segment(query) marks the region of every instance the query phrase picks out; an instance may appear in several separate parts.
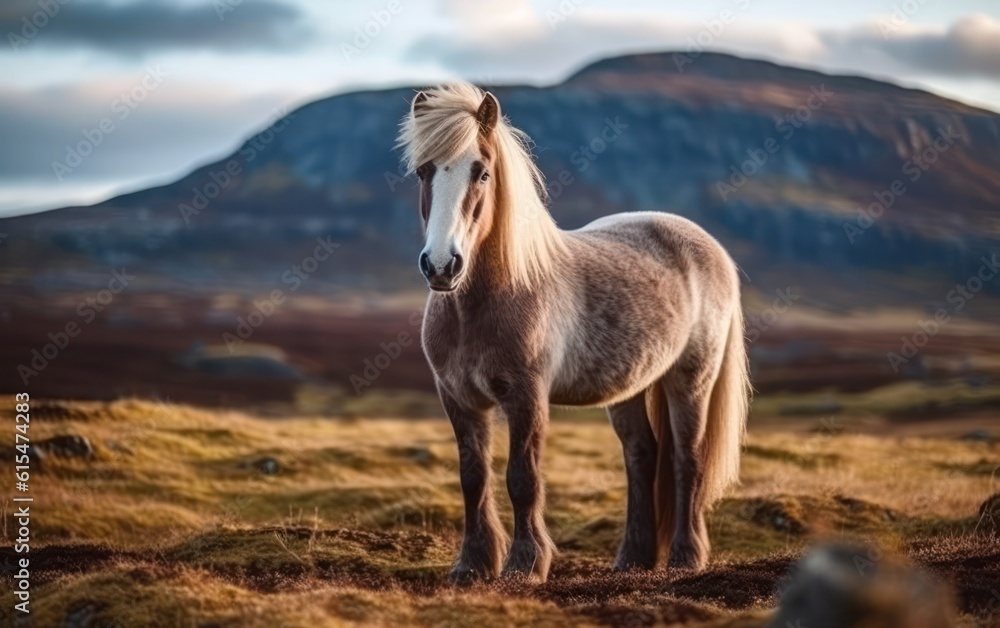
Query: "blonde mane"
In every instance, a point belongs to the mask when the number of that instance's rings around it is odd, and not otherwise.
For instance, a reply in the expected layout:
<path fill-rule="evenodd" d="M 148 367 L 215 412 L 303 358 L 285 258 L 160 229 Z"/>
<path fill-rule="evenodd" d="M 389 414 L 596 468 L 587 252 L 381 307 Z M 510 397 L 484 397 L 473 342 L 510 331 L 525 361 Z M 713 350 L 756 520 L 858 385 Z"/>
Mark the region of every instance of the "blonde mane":
<path fill-rule="evenodd" d="M 488 140 L 496 155 L 495 174 L 495 209 L 493 229 L 497 232 L 502 258 L 501 263 L 506 269 L 512 282 L 517 286 L 530 287 L 540 278 L 551 272 L 555 256 L 566 249 L 560 232 L 545 206 L 543 176 L 532 159 L 527 135 L 511 126 L 505 118 L 501 118 Z M 486 93 L 471 84 L 462 82 L 445 85 L 425 91 L 426 99 L 403 119 L 396 147 L 403 149 L 404 161 L 409 173 L 428 160 L 447 165 L 477 144 L 481 129 L 475 116 Z"/>

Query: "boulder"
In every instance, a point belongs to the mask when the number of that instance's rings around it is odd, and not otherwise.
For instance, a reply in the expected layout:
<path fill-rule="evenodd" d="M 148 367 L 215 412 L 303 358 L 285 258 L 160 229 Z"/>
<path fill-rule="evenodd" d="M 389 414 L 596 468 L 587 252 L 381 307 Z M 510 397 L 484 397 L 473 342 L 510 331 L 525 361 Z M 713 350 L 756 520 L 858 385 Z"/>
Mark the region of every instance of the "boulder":
<path fill-rule="evenodd" d="M 779 608 L 770 626 L 774 628 L 802 627 L 815 628 L 844 628 L 878 626 L 892 626 L 898 628 L 943 628 L 955 626 L 956 617 L 951 592 L 928 574 L 871 547 L 842 545 L 827 545 L 814 548 L 797 564 L 781 597 Z"/>

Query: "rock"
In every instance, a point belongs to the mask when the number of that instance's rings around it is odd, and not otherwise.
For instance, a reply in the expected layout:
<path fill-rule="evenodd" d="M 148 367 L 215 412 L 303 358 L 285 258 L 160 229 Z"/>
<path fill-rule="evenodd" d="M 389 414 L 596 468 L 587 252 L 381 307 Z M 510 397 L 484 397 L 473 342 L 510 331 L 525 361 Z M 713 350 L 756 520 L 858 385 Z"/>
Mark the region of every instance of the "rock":
<path fill-rule="evenodd" d="M 289 379 L 301 379 L 305 376 L 299 368 L 289 363 L 287 355 L 280 348 L 261 344 L 241 344 L 232 348 L 222 345 L 206 345 L 201 342 L 197 342 L 184 353 L 175 357 L 174 363 L 187 369 L 221 377 L 238 378 Z"/>
<path fill-rule="evenodd" d="M 117 454 L 131 456 L 134 452 L 126 445 L 116 440 L 109 439 L 105 442 L 106 448 Z"/>
<path fill-rule="evenodd" d="M 97 625 L 94 620 L 99 609 L 96 605 L 87 603 L 70 611 L 63 622 L 62 628 L 89 628 Z"/>
<path fill-rule="evenodd" d="M 964 434 L 960 438 L 960 440 L 978 442 L 992 442 L 993 438 L 989 431 L 984 429 L 977 429 Z"/>
<path fill-rule="evenodd" d="M 254 463 L 253 466 L 255 470 L 263 475 L 272 476 L 280 474 L 283 469 L 282 465 L 275 459 L 270 457 L 266 457 L 259 460 Z"/>
<path fill-rule="evenodd" d="M 425 467 L 440 462 L 439 458 L 428 447 L 422 446 L 408 446 L 404 447 L 390 448 L 390 452 L 394 455 Z"/>
<path fill-rule="evenodd" d="M 862 546 L 828 545 L 812 549 L 794 568 L 787 587 L 781 596 L 779 608 L 770 626 L 774 628 L 797 626 L 812 628 L 846 628 L 868 626 L 893 626 L 899 628 L 942 628 L 955 626 L 954 603 L 950 591 L 929 575 L 894 558 L 886 556 L 872 548 Z"/>
<path fill-rule="evenodd" d="M 797 502 L 774 499 L 759 498 L 750 500 L 744 503 L 740 513 L 742 517 L 759 525 L 796 535 L 802 535 L 808 531 L 808 527 L 802 516 L 801 509 Z"/>
<path fill-rule="evenodd" d="M 86 437 L 75 435 L 59 435 L 33 444 L 30 450 L 38 460 L 43 460 L 50 456 L 65 458 L 80 458 L 91 459 L 95 453 L 90 442 Z"/>
<path fill-rule="evenodd" d="M 424 447 L 413 447 L 408 450 L 409 457 L 415 462 L 422 465 L 427 465 L 434 461 L 434 457 L 430 450 Z"/>

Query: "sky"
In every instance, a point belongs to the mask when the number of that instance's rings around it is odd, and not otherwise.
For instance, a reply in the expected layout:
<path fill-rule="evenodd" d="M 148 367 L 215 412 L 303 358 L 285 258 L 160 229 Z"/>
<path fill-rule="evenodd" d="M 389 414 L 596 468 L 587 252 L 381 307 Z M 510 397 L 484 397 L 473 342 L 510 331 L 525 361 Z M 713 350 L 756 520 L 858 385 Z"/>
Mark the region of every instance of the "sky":
<path fill-rule="evenodd" d="M 714 50 L 841 74 L 858 74 L 922 89 L 1000 112 L 1000 3 L 996 0 L 846 0 L 811 2 L 788 0 L 705 0 L 697 3 L 652 0 L 379 0 L 372 2 L 313 0 L 5 0 L 0 5 L 0 180 L 0 216 L 100 201 L 113 195 L 171 181 L 235 149 L 242 139 L 288 110 L 319 98 L 356 89 L 428 84 L 457 77 L 485 83 L 553 84 L 595 59 L 632 52 Z"/>

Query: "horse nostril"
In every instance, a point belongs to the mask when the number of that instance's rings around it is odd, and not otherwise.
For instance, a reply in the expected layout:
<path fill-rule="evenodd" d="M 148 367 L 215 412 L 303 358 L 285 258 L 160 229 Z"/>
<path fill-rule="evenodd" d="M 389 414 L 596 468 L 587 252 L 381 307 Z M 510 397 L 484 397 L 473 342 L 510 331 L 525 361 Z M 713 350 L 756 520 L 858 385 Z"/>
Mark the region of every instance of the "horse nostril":
<path fill-rule="evenodd" d="M 458 276 L 461 272 L 463 267 L 463 257 L 459 254 L 454 254 L 451 264 L 451 275 L 454 277 Z"/>
<path fill-rule="evenodd" d="M 428 254 L 425 252 L 420 255 L 419 262 L 419 267 L 422 273 L 426 278 L 430 278 L 434 274 L 434 270 L 430 263 Z"/>

